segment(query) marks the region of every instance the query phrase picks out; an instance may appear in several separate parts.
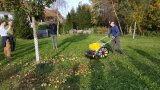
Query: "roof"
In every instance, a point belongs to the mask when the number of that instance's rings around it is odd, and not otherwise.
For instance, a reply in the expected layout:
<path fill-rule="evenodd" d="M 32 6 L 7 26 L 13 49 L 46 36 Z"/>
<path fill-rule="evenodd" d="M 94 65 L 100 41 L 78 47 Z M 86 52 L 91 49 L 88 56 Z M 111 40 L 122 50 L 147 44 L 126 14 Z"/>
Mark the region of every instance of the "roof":
<path fill-rule="evenodd" d="M 57 17 L 57 13 L 60 19 L 60 21 L 64 21 L 64 17 L 60 14 L 58 10 L 54 9 L 49 9 L 45 8 L 44 11 L 45 17 Z"/>
<path fill-rule="evenodd" d="M 10 12 L 2 11 L 0 11 L 0 14 L 8 15 L 12 14 Z"/>

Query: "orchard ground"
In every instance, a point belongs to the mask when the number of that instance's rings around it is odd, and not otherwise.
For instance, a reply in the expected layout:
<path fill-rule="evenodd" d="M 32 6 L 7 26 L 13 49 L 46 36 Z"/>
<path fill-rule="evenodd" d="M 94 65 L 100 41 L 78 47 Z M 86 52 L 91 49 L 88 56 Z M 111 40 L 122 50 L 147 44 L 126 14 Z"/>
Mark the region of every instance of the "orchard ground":
<path fill-rule="evenodd" d="M 123 90 L 160 90 L 160 37 L 148 37 L 138 36 L 134 39 L 130 36 L 122 36 L 121 39 L 122 46 L 125 51 L 126 55 L 122 55 L 117 52 L 115 54 L 103 59 L 97 60 L 99 61 L 87 59 L 85 56 L 85 54 L 88 49 L 88 45 L 95 42 L 105 35 L 100 35 L 94 34 L 92 35 L 66 35 L 58 37 L 58 49 L 54 50 L 52 47 L 50 38 L 40 39 L 39 44 L 41 60 L 41 64 L 37 65 L 35 63 L 35 58 L 34 45 L 33 40 L 26 40 L 18 39 L 17 42 L 16 51 L 12 52 L 12 57 L 10 62 L 6 62 L 3 56 L 3 50 L 1 46 L 0 51 L 0 84 L 1 90 L 64 90 Z"/>

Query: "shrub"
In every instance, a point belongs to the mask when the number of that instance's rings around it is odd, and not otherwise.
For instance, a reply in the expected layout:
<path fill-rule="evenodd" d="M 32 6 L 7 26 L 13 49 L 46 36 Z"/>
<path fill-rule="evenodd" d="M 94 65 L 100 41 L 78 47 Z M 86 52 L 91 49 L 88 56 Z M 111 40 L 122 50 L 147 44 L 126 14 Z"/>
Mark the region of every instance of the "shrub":
<path fill-rule="evenodd" d="M 95 27 L 94 29 L 94 33 L 103 34 L 104 34 L 108 33 L 108 29 L 105 27 Z"/>
<path fill-rule="evenodd" d="M 18 38 L 27 39 L 33 39 L 33 31 L 31 27 L 30 28 L 30 23 L 27 18 L 28 18 L 28 16 L 25 11 L 25 10 L 20 9 L 19 11 L 15 11 L 14 14 L 13 26 L 15 33 Z"/>
<path fill-rule="evenodd" d="M 37 30 L 44 30 L 49 29 L 49 26 L 46 24 L 39 24 L 36 26 Z"/>
<path fill-rule="evenodd" d="M 160 36 L 160 32 L 152 31 L 147 31 L 143 33 L 145 34 L 143 35 L 148 36 Z"/>

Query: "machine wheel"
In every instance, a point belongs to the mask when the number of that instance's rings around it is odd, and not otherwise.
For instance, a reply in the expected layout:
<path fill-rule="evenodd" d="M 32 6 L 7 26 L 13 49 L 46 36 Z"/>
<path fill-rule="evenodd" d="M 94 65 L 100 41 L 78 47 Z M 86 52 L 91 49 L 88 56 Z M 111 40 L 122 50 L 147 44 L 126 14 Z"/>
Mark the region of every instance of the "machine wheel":
<path fill-rule="evenodd" d="M 99 55 L 95 55 L 94 59 L 97 60 L 101 59 L 100 58 L 100 56 Z"/>
<path fill-rule="evenodd" d="M 102 47 L 99 51 L 98 53 L 101 58 L 107 57 L 109 54 L 109 52 L 107 48 L 106 47 Z"/>

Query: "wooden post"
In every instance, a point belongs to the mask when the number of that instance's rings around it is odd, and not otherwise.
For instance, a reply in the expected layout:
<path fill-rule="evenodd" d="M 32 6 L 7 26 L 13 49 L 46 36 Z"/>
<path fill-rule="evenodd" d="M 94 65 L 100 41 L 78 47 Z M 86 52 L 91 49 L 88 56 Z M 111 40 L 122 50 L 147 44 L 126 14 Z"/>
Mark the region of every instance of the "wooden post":
<path fill-rule="evenodd" d="M 136 26 L 136 22 L 135 22 L 133 35 L 133 40 L 135 38 Z"/>

